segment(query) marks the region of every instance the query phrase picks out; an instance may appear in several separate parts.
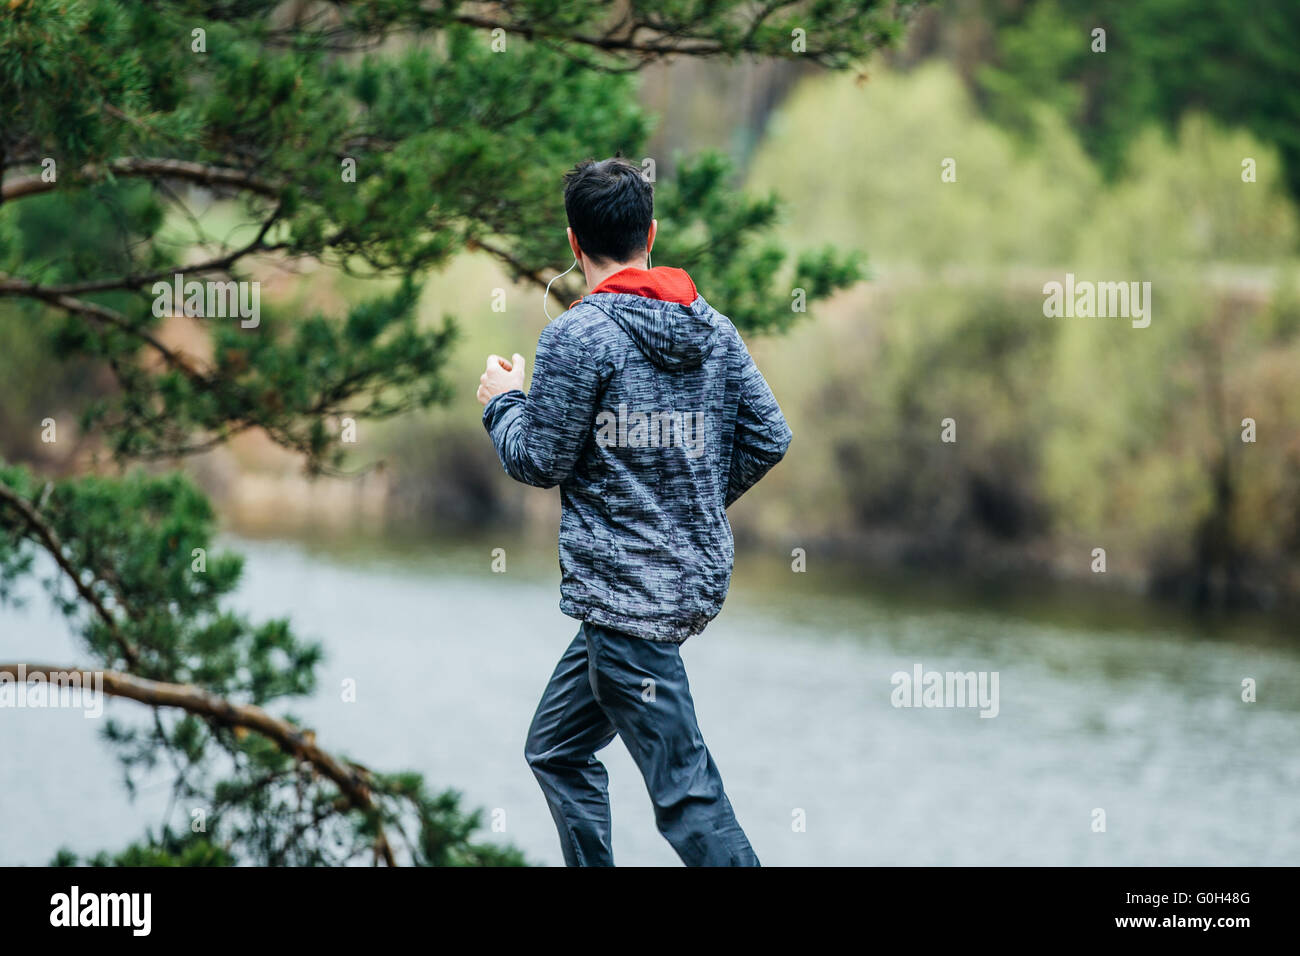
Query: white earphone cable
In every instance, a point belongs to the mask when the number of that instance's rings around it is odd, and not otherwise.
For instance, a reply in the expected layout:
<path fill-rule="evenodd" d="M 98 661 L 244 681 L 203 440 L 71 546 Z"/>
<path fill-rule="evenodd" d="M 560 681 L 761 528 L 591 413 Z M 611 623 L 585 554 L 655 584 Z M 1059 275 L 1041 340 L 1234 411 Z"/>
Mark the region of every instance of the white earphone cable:
<path fill-rule="evenodd" d="M 548 283 L 544 292 L 543 299 L 543 307 L 548 320 L 554 319 L 550 315 L 547 307 L 549 299 L 549 292 L 552 284 L 558 279 L 566 275 L 579 265 L 576 256 L 573 263 L 568 269 L 552 278 Z M 647 250 L 647 269 L 653 268 L 650 254 Z"/>
<path fill-rule="evenodd" d="M 550 316 L 547 306 L 549 298 L 549 291 L 552 284 L 559 278 L 566 275 L 579 265 L 576 256 L 573 263 L 566 271 L 557 275 L 547 284 L 543 299 L 544 311 L 549 321 L 554 317 Z"/>

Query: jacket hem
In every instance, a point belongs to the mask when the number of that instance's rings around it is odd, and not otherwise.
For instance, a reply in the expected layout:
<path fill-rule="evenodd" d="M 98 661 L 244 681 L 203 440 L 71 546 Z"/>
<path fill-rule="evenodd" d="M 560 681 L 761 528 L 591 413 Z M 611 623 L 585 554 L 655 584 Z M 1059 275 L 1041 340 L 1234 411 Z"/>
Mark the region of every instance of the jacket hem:
<path fill-rule="evenodd" d="M 681 644 L 690 637 L 702 632 L 716 615 L 716 611 L 696 623 L 676 625 L 649 622 L 644 619 L 613 612 L 601 607 L 581 604 L 567 598 L 560 601 L 560 609 L 566 616 L 636 637 L 661 643 Z"/>

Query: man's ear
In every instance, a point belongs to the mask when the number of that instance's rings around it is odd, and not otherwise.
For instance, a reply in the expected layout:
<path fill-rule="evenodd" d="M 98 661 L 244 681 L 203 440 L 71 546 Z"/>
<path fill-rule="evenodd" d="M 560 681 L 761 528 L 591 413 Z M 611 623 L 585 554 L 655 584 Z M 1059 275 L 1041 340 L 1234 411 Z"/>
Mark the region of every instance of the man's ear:
<path fill-rule="evenodd" d="M 649 254 L 652 248 L 657 235 L 657 219 L 652 219 L 652 223 L 648 233 L 647 242 L 647 254 Z"/>
<path fill-rule="evenodd" d="M 582 255 L 582 251 L 578 242 L 576 235 L 571 227 L 566 227 L 566 232 L 571 250 L 575 259 L 581 263 Z"/>

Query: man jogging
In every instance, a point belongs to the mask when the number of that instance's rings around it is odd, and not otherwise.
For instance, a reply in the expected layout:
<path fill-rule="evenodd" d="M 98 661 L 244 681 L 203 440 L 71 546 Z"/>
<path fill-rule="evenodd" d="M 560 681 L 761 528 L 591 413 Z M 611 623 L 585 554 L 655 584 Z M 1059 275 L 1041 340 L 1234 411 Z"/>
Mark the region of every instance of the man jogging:
<path fill-rule="evenodd" d="M 783 457 L 792 437 L 776 401 L 731 321 L 708 305 L 683 269 L 648 266 L 656 231 L 652 187 L 635 165 L 621 158 L 581 163 L 566 176 L 565 201 L 570 245 L 589 292 L 543 330 L 537 348 L 531 393 L 524 394 L 524 358 L 490 356 L 478 390 L 485 425 L 508 475 L 541 488 L 560 487 L 562 512 L 559 540 L 562 612 L 583 622 L 548 683 L 527 736 L 526 759 L 542 787 L 557 826 L 566 865 L 613 865 L 607 770 L 594 755 L 619 734 L 645 778 L 660 831 L 687 865 L 758 866 L 758 860 L 735 816 L 717 768 L 701 736 L 678 646 L 717 616 L 728 590 L 733 561 L 733 538 L 725 510 Z"/>

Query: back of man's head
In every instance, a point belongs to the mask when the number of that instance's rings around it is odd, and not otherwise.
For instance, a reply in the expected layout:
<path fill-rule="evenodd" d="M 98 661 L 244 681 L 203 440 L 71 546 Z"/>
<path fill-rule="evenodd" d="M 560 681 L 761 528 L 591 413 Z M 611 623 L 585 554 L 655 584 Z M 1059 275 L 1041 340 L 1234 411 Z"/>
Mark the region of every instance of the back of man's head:
<path fill-rule="evenodd" d="M 653 219 L 653 185 L 643 177 L 640 167 L 621 157 L 615 157 L 599 161 L 587 160 L 576 165 L 565 177 L 565 208 L 569 224 L 583 253 L 597 262 L 627 263 L 646 250 L 647 238 Z"/>

